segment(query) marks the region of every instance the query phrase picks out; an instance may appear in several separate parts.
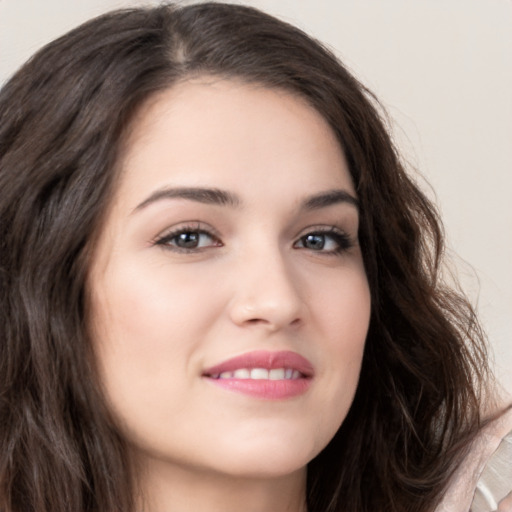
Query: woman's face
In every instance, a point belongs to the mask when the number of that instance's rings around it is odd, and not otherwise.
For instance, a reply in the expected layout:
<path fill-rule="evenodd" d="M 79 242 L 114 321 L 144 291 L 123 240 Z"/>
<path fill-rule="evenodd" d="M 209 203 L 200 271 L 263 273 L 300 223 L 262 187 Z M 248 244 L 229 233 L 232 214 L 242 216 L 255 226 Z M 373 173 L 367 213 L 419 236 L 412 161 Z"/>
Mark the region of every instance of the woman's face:
<path fill-rule="evenodd" d="M 213 78 L 183 82 L 151 99 L 134 122 L 123 160 L 119 185 L 98 241 L 89 278 L 94 346 L 107 398 L 132 449 L 142 461 L 237 476 L 278 476 L 300 470 L 325 447 L 345 418 L 357 386 L 370 312 L 370 297 L 358 239 L 358 204 L 343 152 L 325 120 L 301 99 L 282 91 Z"/>

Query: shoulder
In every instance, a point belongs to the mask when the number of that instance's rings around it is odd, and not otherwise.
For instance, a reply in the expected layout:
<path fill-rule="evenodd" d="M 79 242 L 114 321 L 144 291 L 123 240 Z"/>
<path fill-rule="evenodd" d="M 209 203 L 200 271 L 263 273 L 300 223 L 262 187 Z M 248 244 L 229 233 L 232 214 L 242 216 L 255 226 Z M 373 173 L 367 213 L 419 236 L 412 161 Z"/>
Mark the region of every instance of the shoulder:
<path fill-rule="evenodd" d="M 512 408 L 485 428 L 475 442 L 470 452 L 455 474 L 453 479 L 443 499 L 436 512 L 512 512 Z"/>
<path fill-rule="evenodd" d="M 498 447 L 485 466 L 478 480 L 473 501 L 471 507 L 471 512 L 484 512 L 496 510 L 500 512 L 512 512 L 512 425 L 510 430 L 501 441 Z"/>

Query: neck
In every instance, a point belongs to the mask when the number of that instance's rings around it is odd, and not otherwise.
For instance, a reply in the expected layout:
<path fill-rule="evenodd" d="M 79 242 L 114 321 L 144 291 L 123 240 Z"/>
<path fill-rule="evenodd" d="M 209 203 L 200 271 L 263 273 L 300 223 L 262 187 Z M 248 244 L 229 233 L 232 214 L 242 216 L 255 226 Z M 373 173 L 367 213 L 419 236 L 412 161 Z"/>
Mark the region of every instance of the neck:
<path fill-rule="evenodd" d="M 170 467 L 166 464 L 153 462 L 150 467 L 146 467 L 140 484 L 142 499 L 140 509 L 146 512 L 181 512 L 185 510 L 192 512 L 269 512 L 306 512 L 306 468 L 289 475 L 267 478 L 241 477 L 196 470 L 176 466 Z"/>

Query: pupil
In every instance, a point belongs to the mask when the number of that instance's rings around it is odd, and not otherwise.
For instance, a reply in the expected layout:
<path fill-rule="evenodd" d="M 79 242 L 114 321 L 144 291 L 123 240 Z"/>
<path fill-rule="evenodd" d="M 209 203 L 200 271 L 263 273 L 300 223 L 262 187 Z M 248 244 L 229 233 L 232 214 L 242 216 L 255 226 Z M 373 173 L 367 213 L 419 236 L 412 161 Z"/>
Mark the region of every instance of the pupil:
<path fill-rule="evenodd" d="M 193 248 L 197 246 L 199 239 L 199 234 L 192 232 L 185 232 L 187 233 L 182 233 L 178 235 L 177 244 L 179 247 L 186 248 Z"/>
<path fill-rule="evenodd" d="M 311 234 L 306 236 L 305 242 L 305 246 L 311 249 L 323 249 L 325 244 L 325 238 L 323 235 L 315 234 Z"/>

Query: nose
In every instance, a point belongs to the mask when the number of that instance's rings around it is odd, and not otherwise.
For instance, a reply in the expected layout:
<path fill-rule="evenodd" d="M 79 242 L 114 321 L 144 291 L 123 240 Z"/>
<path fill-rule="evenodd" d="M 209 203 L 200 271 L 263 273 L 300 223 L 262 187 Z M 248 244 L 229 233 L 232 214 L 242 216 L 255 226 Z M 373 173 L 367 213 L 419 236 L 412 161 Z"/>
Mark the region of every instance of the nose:
<path fill-rule="evenodd" d="M 259 325 L 270 331 L 275 331 L 302 323 L 305 307 L 299 288 L 299 283 L 292 270 L 277 250 L 275 254 L 252 255 L 249 262 L 245 257 L 237 272 L 232 274 L 234 293 L 230 302 L 229 313 L 232 321 L 239 326 Z"/>

